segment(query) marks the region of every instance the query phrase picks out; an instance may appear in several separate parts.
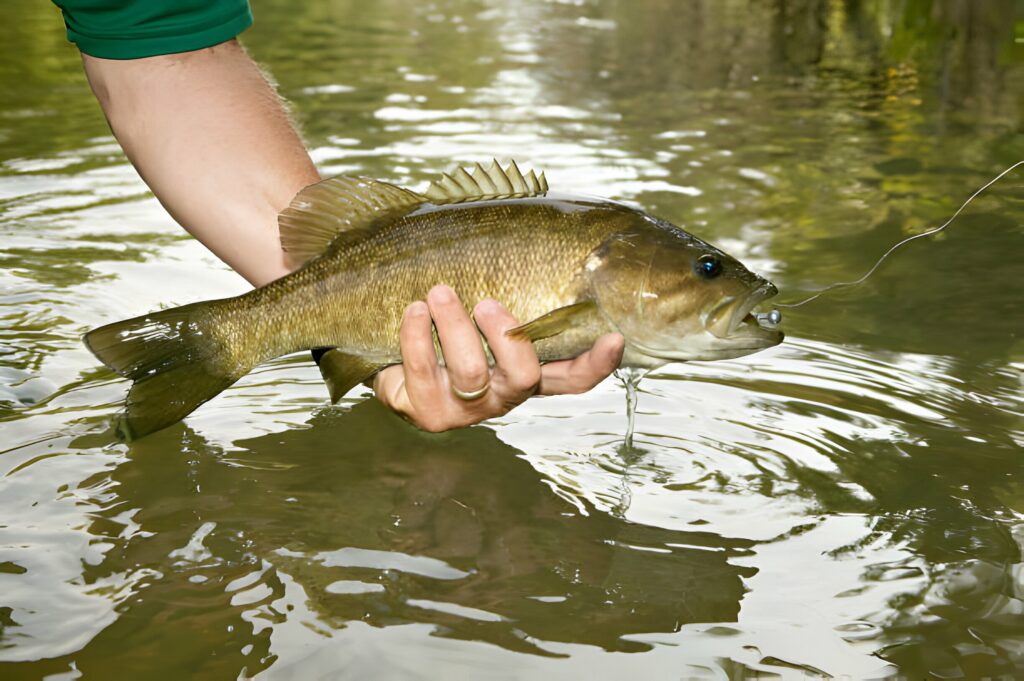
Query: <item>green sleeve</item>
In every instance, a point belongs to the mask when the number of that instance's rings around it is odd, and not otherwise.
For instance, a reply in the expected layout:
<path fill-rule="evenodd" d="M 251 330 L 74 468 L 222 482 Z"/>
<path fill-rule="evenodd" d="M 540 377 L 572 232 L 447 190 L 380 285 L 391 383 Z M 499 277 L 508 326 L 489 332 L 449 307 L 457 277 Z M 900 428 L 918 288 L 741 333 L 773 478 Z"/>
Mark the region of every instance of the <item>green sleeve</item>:
<path fill-rule="evenodd" d="M 113 59 L 132 59 L 195 50 L 214 45 L 235 37 L 251 25 L 253 20 L 248 0 L 53 0 L 62 11 L 69 41 L 76 44 L 81 52 L 92 56 Z"/>

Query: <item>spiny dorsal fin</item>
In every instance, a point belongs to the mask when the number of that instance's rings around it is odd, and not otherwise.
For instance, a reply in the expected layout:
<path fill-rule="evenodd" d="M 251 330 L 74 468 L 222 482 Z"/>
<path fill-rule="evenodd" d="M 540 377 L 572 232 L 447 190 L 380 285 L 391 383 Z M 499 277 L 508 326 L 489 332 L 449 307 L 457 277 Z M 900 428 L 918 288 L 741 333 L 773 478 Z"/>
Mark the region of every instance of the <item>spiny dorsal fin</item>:
<path fill-rule="evenodd" d="M 364 236 L 361 232 L 388 215 L 403 214 L 413 207 L 426 201 L 424 196 L 388 183 L 363 177 L 338 176 L 311 185 L 300 191 L 278 218 L 282 247 L 298 263 L 303 263 L 321 254 L 343 233 L 357 238 Z"/>
<path fill-rule="evenodd" d="M 517 198 L 544 195 L 548 190 L 548 185 L 543 171 L 538 177 L 532 170 L 525 176 L 521 173 L 515 161 L 511 161 L 508 167 L 503 170 L 496 159 L 489 168 L 485 169 L 481 164 L 476 163 L 472 175 L 460 167 L 451 173 L 442 175 L 441 179 L 432 183 L 424 195 L 435 205 L 504 198 Z"/>

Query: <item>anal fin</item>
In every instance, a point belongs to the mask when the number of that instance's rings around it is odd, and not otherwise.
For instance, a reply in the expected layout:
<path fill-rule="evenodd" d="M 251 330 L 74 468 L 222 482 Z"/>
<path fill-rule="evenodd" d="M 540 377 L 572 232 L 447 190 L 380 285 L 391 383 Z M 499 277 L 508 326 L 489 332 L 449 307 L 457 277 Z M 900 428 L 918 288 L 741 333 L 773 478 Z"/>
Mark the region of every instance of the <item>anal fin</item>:
<path fill-rule="evenodd" d="M 336 403 L 350 390 L 357 385 L 367 380 L 387 365 L 374 361 L 368 360 L 360 356 L 346 353 L 336 349 L 330 349 L 321 353 L 314 350 L 314 356 L 317 360 L 322 376 L 328 388 L 332 404 Z"/>

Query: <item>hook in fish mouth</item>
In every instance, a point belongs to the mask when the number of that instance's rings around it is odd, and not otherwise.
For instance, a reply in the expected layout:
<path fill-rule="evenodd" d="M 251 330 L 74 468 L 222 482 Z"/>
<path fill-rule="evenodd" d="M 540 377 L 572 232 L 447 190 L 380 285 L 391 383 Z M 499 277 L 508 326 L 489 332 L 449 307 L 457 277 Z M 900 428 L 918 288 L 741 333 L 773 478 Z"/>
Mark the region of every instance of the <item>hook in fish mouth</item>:
<path fill-rule="evenodd" d="M 705 328 L 714 336 L 724 339 L 737 335 L 741 330 L 778 332 L 774 329 L 761 323 L 759 319 L 751 313 L 755 307 L 778 293 L 777 288 L 770 282 L 765 281 L 763 285 L 759 287 L 745 297 L 729 297 L 725 299 L 712 309 L 705 317 Z"/>
<path fill-rule="evenodd" d="M 777 345 L 783 341 L 785 336 L 781 330 L 769 324 L 763 324 L 752 311 L 755 307 L 778 293 L 776 287 L 769 282 L 763 281 L 758 287 L 746 293 L 721 299 L 703 318 L 703 328 L 695 332 L 690 331 L 677 337 L 644 339 L 627 336 L 628 347 L 656 362 L 652 366 L 671 361 L 693 361 L 738 358 Z"/>

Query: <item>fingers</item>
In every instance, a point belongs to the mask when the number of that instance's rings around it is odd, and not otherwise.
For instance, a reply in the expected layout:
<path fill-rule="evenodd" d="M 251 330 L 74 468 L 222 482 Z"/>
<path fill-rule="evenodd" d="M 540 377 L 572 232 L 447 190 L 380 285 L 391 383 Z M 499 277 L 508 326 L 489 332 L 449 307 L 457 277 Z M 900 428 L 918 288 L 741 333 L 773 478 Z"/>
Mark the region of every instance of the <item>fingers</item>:
<path fill-rule="evenodd" d="M 374 389 L 379 399 L 422 429 L 435 432 L 468 425 L 505 413 L 509 409 L 496 386 L 476 400 L 460 400 L 451 389 L 453 385 L 463 392 L 472 392 L 492 383 L 491 373 L 477 328 L 452 290 L 445 286 L 436 286 L 428 293 L 426 302 L 413 303 L 406 310 L 400 330 L 400 347 L 403 365 L 382 370 L 374 380 Z M 432 329 L 436 325 L 445 363 L 443 368 L 438 362 Z M 502 325 L 502 331 L 516 324 L 509 314 L 509 320 Z"/>
<path fill-rule="evenodd" d="M 543 395 L 574 394 L 585 392 L 593 388 L 616 369 L 621 361 L 624 348 L 624 337 L 616 332 L 600 337 L 591 349 L 574 359 L 548 363 L 542 367 L 540 383 L 538 393 Z"/>
<path fill-rule="evenodd" d="M 505 332 L 519 324 L 508 310 L 494 300 L 486 300 L 478 303 L 474 310 L 474 317 L 487 340 L 495 361 L 494 389 L 505 402 L 513 406 L 521 402 L 536 391 L 541 377 L 541 368 L 533 344 L 526 339 L 512 339 Z"/>
<path fill-rule="evenodd" d="M 377 373 L 374 377 L 372 386 L 376 397 L 387 406 L 401 415 L 407 418 L 414 412 L 408 397 L 403 365 L 394 365 L 386 368 Z"/>
<path fill-rule="evenodd" d="M 442 284 L 432 288 L 427 296 L 427 306 L 436 326 L 451 385 L 463 392 L 469 393 L 478 390 L 489 383 L 490 371 L 477 328 L 466 312 L 461 302 L 452 289 Z M 436 355 L 432 361 L 437 366 Z M 433 355 L 433 346 L 431 342 L 431 351 Z"/>
<path fill-rule="evenodd" d="M 400 330 L 400 347 L 403 363 L 404 388 L 411 406 L 415 408 L 422 404 L 428 404 L 435 399 L 442 382 L 441 369 L 438 365 L 436 353 L 433 341 L 431 315 L 427 304 L 418 300 L 407 307 Z"/>
<path fill-rule="evenodd" d="M 475 324 L 454 292 L 448 286 L 436 286 L 428 293 L 426 302 L 414 302 L 406 309 L 400 331 L 400 347 L 403 365 L 386 368 L 375 377 L 374 389 L 379 399 L 421 428 L 432 432 L 473 424 L 505 413 L 535 393 L 550 395 L 583 392 L 590 389 L 610 374 L 621 361 L 625 341 L 619 333 L 602 336 L 589 351 L 574 359 L 540 366 L 533 344 L 528 341 L 508 337 L 506 331 L 519 324 L 508 310 L 494 300 L 481 301 L 474 310 Z M 462 400 L 454 395 L 452 385 L 463 392 L 473 392 L 486 385 L 491 388 L 477 400 Z M 445 360 L 444 368 L 438 363 L 433 334 L 435 325 Z M 492 373 L 479 333 L 486 337 L 495 361 Z"/>

